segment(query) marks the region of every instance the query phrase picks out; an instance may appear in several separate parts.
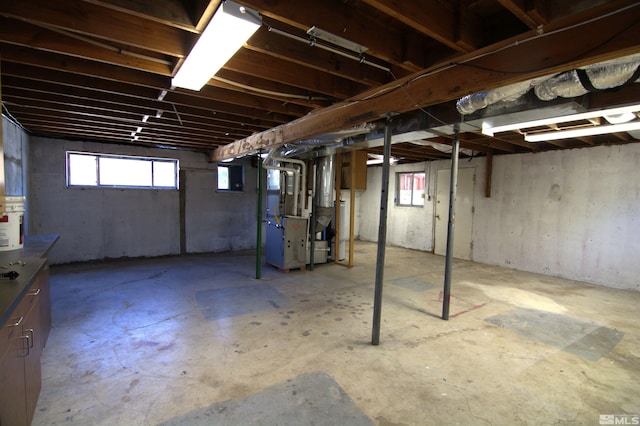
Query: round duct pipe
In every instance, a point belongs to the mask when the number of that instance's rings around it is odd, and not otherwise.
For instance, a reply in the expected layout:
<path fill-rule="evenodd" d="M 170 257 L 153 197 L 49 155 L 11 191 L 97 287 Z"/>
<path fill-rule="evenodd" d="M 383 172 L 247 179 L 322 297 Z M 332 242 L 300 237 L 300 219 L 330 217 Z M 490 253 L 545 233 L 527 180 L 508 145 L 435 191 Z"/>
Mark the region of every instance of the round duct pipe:
<path fill-rule="evenodd" d="M 564 72 L 554 76 L 546 76 L 495 89 L 464 96 L 457 101 L 456 108 L 462 115 L 468 115 L 495 103 L 502 101 L 509 101 L 514 100 L 523 95 L 533 88 L 536 95 L 540 100 L 547 101 L 560 97 L 569 98 L 580 96 L 588 92 L 615 88 L 626 84 L 640 81 L 640 53 L 612 60 L 590 65 L 574 70 Z"/>
<path fill-rule="evenodd" d="M 563 73 L 549 79 L 534 87 L 534 91 L 536 95 L 540 100 L 547 101 L 560 97 L 568 98 L 580 96 L 589 92 L 609 89 L 621 86 L 632 82 L 637 81 L 640 62 L 640 57 L 636 56 L 627 62 L 620 63 L 619 60 L 597 64 Z"/>
<path fill-rule="evenodd" d="M 320 232 L 326 228 L 331 221 L 333 216 L 333 206 L 335 174 L 336 165 L 335 164 L 335 155 L 332 155 L 319 158 L 316 173 L 316 232 Z"/>

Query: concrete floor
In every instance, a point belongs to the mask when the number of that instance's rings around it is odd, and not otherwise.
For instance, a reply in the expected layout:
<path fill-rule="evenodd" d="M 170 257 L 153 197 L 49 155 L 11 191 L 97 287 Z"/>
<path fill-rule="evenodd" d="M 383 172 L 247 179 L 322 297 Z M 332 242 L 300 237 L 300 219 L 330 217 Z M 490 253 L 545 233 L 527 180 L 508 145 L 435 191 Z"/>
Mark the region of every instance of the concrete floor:
<path fill-rule="evenodd" d="M 355 424 L 400 425 L 600 424 L 602 414 L 640 414 L 640 294 L 464 261 L 454 261 L 451 320 L 440 320 L 444 258 L 430 254 L 388 246 L 380 347 L 370 345 L 376 244 L 357 242 L 354 269 L 331 264 L 319 266 L 315 270 L 284 273 L 264 265 L 262 280 L 254 280 L 255 262 L 251 254 L 198 255 L 51 267 L 53 328 L 43 355 L 43 385 L 33 424 L 131 425 L 180 424 Z"/>

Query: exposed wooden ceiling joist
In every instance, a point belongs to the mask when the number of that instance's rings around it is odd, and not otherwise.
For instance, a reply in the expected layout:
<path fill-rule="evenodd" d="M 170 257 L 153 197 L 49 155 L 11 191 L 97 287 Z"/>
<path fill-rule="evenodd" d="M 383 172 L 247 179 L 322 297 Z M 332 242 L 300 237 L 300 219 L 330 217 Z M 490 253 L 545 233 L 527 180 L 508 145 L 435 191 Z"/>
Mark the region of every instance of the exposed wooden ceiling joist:
<path fill-rule="evenodd" d="M 451 123 L 460 118 L 450 102 L 464 94 L 494 87 L 531 76 L 639 51 L 632 38 L 638 39 L 639 3 L 632 0 L 486 0 L 403 2 L 388 0 L 325 0 L 313 3 L 294 0 L 236 0 L 261 14 L 264 25 L 200 92 L 171 88 L 171 78 L 222 0 L 33 0 L 27 1 L 7 0 L 0 2 L 0 55 L 3 86 L 3 109 L 33 134 L 62 138 L 157 146 L 198 149 L 217 159 L 223 150 L 212 156 L 210 151 L 233 142 L 225 151 L 240 152 L 340 130 L 392 114 L 412 111 L 431 105 L 429 123 Z M 636 142 L 634 135 L 627 133 L 537 144 L 526 143 L 522 135 L 511 131 L 490 137 L 481 134 L 477 128 L 461 133 L 461 146 L 483 155 L 513 153 Z M 640 83 L 611 93 L 595 92 L 575 101 L 587 108 L 604 108 L 610 105 L 640 103 Z M 448 155 L 436 149 L 405 143 L 395 149 L 404 154 L 403 162 L 428 160 Z M 326 40 L 312 38 L 306 31 L 313 26 L 368 48 L 362 55 Z M 444 135 L 426 141 L 450 144 L 451 136 Z M 134 142 L 129 129 L 143 128 Z"/>
<path fill-rule="evenodd" d="M 31 0 L 27 2 L 14 0 L 5 0 L 0 5 L 0 15 L 28 22 L 38 26 L 49 27 L 84 35 L 106 41 L 135 47 L 180 58 L 186 55 L 196 39 L 195 34 L 173 27 L 147 20 L 141 25 L 142 21 L 128 14 L 115 10 L 94 5 L 89 3 L 70 0 L 57 0 L 53 2 L 46 0 Z"/>
<path fill-rule="evenodd" d="M 603 17 L 587 25 L 576 26 L 539 36 L 533 31 L 526 35 L 457 59 L 455 63 L 442 64 L 432 70 L 422 71 L 411 76 L 364 93 L 348 101 L 312 113 L 294 121 L 217 149 L 211 156 L 211 161 L 218 161 L 317 136 L 319 129 L 329 132 L 380 119 L 387 114 L 404 112 L 417 108 L 446 102 L 468 94 L 550 74 L 640 51 L 640 23 L 634 14 L 619 13 Z"/>

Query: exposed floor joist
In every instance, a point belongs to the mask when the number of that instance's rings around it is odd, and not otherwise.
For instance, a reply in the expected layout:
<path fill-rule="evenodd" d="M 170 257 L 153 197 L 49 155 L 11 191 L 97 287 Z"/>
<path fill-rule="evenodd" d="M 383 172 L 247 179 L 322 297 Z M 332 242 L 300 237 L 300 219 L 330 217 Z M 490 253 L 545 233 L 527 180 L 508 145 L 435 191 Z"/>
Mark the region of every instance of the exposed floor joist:
<path fill-rule="evenodd" d="M 601 18 L 589 24 L 572 27 L 553 33 L 553 25 L 547 34 L 540 35 L 531 31 L 527 36 L 505 42 L 457 59 L 455 63 L 444 63 L 433 69 L 420 72 L 325 109 L 313 112 L 302 118 L 216 149 L 211 156 L 211 161 L 218 161 L 276 147 L 284 144 L 307 139 L 322 134 L 347 128 L 370 121 L 375 121 L 388 114 L 402 113 L 417 108 L 446 102 L 468 94 L 571 69 L 591 63 L 598 62 L 637 52 L 640 47 L 640 23 L 634 14 L 618 13 Z M 549 46 L 557 46 L 553 51 Z"/>

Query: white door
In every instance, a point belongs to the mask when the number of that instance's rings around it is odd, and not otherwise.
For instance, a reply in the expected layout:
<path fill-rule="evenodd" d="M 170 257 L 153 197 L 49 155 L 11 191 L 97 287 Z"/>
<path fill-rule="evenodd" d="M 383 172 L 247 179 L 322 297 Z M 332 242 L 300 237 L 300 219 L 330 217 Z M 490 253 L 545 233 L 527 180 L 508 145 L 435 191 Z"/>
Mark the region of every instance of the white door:
<path fill-rule="evenodd" d="M 458 172 L 455 217 L 454 242 L 453 257 L 461 259 L 471 260 L 473 200 L 475 177 L 475 168 L 460 168 Z M 450 170 L 438 170 L 436 186 L 434 254 L 446 255 L 450 184 Z"/>

